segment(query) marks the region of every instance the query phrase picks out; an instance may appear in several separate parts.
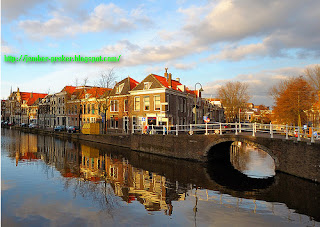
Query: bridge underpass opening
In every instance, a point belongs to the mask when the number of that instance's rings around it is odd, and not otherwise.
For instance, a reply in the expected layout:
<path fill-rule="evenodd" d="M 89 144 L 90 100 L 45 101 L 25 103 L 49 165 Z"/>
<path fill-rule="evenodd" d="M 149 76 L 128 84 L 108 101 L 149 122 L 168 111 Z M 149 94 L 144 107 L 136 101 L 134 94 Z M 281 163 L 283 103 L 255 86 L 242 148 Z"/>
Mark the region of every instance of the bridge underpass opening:
<path fill-rule="evenodd" d="M 239 171 L 252 178 L 264 178 L 273 177 L 275 174 L 275 163 L 272 157 L 266 152 L 252 145 L 247 144 L 242 142 L 236 141 L 231 144 L 230 149 L 230 161 L 233 166 Z"/>
<path fill-rule="evenodd" d="M 232 189 L 240 191 L 248 191 L 267 188 L 273 184 L 275 173 L 275 163 L 271 156 L 266 152 L 252 145 L 237 141 L 227 141 L 215 145 L 209 150 L 207 155 L 208 161 L 208 172 L 212 179 L 223 186 Z"/>

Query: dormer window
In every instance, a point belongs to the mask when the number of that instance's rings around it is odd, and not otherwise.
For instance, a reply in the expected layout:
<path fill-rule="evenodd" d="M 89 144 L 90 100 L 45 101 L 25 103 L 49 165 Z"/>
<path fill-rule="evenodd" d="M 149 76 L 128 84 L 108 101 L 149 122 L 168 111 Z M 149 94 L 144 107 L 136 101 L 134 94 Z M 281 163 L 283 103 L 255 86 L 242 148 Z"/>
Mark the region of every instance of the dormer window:
<path fill-rule="evenodd" d="M 116 88 L 116 94 L 120 94 L 121 93 L 124 86 L 123 82 L 122 84 L 118 85 Z"/>
<path fill-rule="evenodd" d="M 85 99 L 88 99 L 89 98 L 89 94 L 85 94 Z"/>
<path fill-rule="evenodd" d="M 149 89 L 151 86 L 152 82 L 144 82 L 144 89 Z"/>

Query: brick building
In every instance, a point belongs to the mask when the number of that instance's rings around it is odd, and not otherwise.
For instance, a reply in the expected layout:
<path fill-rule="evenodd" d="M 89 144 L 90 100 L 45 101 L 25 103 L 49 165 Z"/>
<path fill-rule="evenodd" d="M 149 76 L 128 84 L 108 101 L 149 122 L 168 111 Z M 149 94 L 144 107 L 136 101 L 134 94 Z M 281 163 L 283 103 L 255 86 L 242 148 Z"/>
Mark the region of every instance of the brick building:
<path fill-rule="evenodd" d="M 16 92 L 10 92 L 10 95 L 7 100 L 7 108 L 9 121 L 16 124 L 27 123 L 27 124 L 32 123 L 38 123 L 38 102 L 48 94 L 39 93 L 27 92 L 20 92 L 19 88 L 18 87 Z"/>
<path fill-rule="evenodd" d="M 131 112 L 132 124 L 144 125 L 147 124 L 160 125 L 165 124 L 174 125 L 178 124 L 182 125 L 186 125 L 194 122 L 194 114 L 192 112 L 196 96 L 196 92 L 188 89 L 185 85 L 181 84 L 179 78 L 174 80 L 171 73 L 167 74 L 167 69 L 163 76 L 152 74 L 149 75 L 130 92 L 133 105 L 133 109 Z M 199 113 L 198 118 L 202 118 Z"/>
<path fill-rule="evenodd" d="M 110 93 L 109 98 L 108 105 L 109 107 L 107 113 L 107 127 L 109 132 L 123 132 L 128 133 L 132 128 L 133 121 L 131 117 L 131 114 L 134 109 L 134 104 L 133 100 L 130 95 L 130 91 L 131 91 L 140 83 L 135 80 L 129 77 L 127 77 L 121 81 L 116 84 Z"/>

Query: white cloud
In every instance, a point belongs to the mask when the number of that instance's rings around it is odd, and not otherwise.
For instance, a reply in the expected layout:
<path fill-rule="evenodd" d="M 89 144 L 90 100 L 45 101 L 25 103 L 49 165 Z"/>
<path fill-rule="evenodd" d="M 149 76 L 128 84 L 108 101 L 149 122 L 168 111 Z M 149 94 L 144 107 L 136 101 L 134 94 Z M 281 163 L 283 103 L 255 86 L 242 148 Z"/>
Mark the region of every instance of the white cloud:
<path fill-rule="evenodd" d="M 1 10 L 3 21 L 6 22 L 16 19 L 20 16 L 22 15 L 26 15 L 30 9 L 31 9 L 38 4 L 42 3 L 44 1 L 40 0 L 27 0 L 29 1 L 23 0 L 2 0 L 1 5 Z"/>
<path fill-rule="evenodd" d="M 3 56 L 4 53 L 4 55 L 8 54 L 12 54 L 15 53 L 14 49 L 11 47 L 6 45 L 2 45 L 1 48 L 1 52 Z"/>
<path fill-rule="evenodd" d="M 171 65 L 177 69 L 186 70 L 188 70 L 193 69 L 196 65 L 195 63 L 173 63 L 173 65 Z"/>
<path fill-rule="evenodd" d="M 318 24 L 316 21 L 320 21 L 320 2 L 313 0 L 303 1 L 295 0 L 267 1 L 244 0 L 240 1 L 226 0 L 220 0 L 217 4 L 211 3 L 201 7 L 192 7 L 178 10 L 186 16 L 186 23 L 182 31 L 193 37 L 195 42 L 199 45 L 210 46 L 218 44 L 222 46 L 222 50 L 214 55 L 208 57 L 209 60 L 240 60 L 248 56 L 283 56 L 287 50 L 294 49 L 302 49 L 301 54 L 312 53 L 317 56 L 320 56 L 320 32 Z M 263 39 L 263 42 L 257 41 L 256 43 L 239 45 L 238 43 L 249 38 Z M 210 9 L 208 13 L 203 17 L 199 16 L 199 12 L 206 12 Z"/>
<path fill-rule="evenodd" d="M 137 9 L 133 9 L 130 14 L 123 9 L 112 3 L 106 4 L 102 3 L 95 7 L 93 11 L 84 20 L 79 22 L 71 17 L 63 15 L 62 12 L 56 11 L 52 12 L 52 18 L 46 21 L 34 20 L 28 20 L 20 21 L 18 25 L 30 38 L 37 40 L 48 36 L 51 37 L 63 37 L 80 33 L 97 32 L 105 31 L 106 30 L 114 32 L 129 32 L 141 26 L 145 26 L 151 23 L 151 20 L 146 15 L 142 15 L 143 11 L 141 7 Z"/>
<path fill-rule="evenodd" d="M 1 42 L 1 55 L 13 54 L 17 52 L 15 48 L 8 44 L 8 42 L 2 39 Z"/>
<path fill-rule="evenodd" d="M 159 46 L 149 45 L 141 46 L 134 44 L 127 40 L 122 40 L 113 45 L 109 45 L 104 47 L 100 50 L 94 51 L 107 56 L 113 53 L 113 56 L 117 56 L 121 54 L 121 62 L 119 62 L 119 66 L 133 66 L 138 65 L 158 63 L 176 60 L 185 56 L 195 53 L 199 53 L 205 50 L 205 47 L 196 47 L 192 42 L 187 45 L 181 41 L 173 42 L 167 45 Z M 181 68 L 183 66 L 178 64 L 176 66 Z"/>
<path fill-rule="evenodd" d="M 273 105 L 273 101 L 271 96 L 269 95 L 269 91 L 271 87 L 279 82 L 292 76 L 297 76 L 302 75 L 306 67 L 312 67 L 312 64 L 304 67 L 291 67 L 281 68 L 273 70 L 265 70 L 258 72 L 254 74 L 240 74 L 235 77 L 230 79 L 220 80 L 209 82 L 204 86 L 204 95 L 210 97 L 210 96 L 217 97 L 217 92 L 220 86 L 224 85 L 227 81 L 239 81 L 247 83 L 249 86 L 248 91 L 251 96 L 251 102 L 258 104 Z"/>

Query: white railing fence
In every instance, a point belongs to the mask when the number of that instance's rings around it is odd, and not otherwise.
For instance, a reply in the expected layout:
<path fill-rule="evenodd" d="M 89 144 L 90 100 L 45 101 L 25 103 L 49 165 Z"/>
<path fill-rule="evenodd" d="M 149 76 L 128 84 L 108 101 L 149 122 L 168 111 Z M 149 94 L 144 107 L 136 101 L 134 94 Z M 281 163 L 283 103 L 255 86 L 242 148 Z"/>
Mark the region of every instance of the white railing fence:
<path fill-rule="evenodd" d="M 310 140 L 311 142 L 315 142 L 315 140 L 320 140 L 320 128 L 316 128 L 310 127 L 305 128 L 296 126 L 273 124 L 247 123 L 224 123 L 217 122 L 213 123 L 199 124 L 177 125 L 133 125 L 131 133 L 148 134 L 159 134 L 166 135 L 170 134 L 172 135 L 187 134 L 191 135 L 202 134 L 206 135 L 213 134 L 236 134 L 236 135 L 245 133 L 254 136 L 258 133 L 261 135 L 267 135 L 271 138 L 282 136 L 286 139 L 292 138 L 296 138 L 300 142 L 302 138 Z"/>

